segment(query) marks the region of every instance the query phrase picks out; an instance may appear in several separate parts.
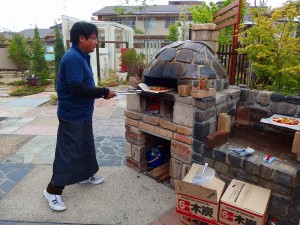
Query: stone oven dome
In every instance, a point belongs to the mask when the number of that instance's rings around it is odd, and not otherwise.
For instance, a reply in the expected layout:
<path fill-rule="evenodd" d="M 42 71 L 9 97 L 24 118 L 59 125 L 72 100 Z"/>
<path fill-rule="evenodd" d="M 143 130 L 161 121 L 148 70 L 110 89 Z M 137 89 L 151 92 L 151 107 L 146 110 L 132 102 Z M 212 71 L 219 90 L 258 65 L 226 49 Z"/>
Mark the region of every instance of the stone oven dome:
<path fill-rule="evenodd" d="M 199 79 L 203 77 L 207 77 L 211 87 L 216 89 L 217 92 L 228 88 L 229 85 L 227 73 L 225 69 L 220 62 L 217 56 L 209 46 L 202 42 L 186 40 L 187 41 L 178 41 L 164 47 L 160 51 L 144 70 L 143 75 L 144 84 L 145 83 L 150 86 L 166 86 L 172 88 L 177 88 L 178 85 L 185 84 L 192 84 L 193 80 L 195 85 Z"/>

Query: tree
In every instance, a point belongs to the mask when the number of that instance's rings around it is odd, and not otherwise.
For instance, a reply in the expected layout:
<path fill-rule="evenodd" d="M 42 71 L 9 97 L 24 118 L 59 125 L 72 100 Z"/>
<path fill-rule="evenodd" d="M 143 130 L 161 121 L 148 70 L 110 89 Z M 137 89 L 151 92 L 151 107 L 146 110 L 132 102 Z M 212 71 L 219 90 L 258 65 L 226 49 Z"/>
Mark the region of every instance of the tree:
<path fill-rule="evenodd" d="M 254 14 L 254 26 L 251 28 L 246 30 L 239 35 L 239 39 L 245 47 L 237 49 L 239 53 L 246 53 L 248 58 L 253 62 L 252 65 L 253 71 L 258 78 L 263 78 L 269 80 L 271 85 L 271 90 L 278 92 L 294 94 L 296 93 L 300 93 L 300 67 L 299 63 L 300 59 L 300 38 L 295 36 L 297 27 L 297 25 L 294 19 L 300 14 L 300 2 L 287 1 L 283 8 L 277 9 L 270 15 L 256 11 Z"/>
<path fill-rule="evenodd" d="M 5 45 L 8 41 L 8 40 L 5 35 L 4 33 L 0 33 L 0 45 Z"/>
<path fill-rule="evenodd" d="M 190 11 L 192 15 L 193 22 L 196 23 L 212 23 L 213 19 L 213 14 L 212 7 L 211 7 L 204 2 L 200 5 L 195 5 L 189 8 Z"/>
<path fill-rule="evenodd" d="M 46 79 L 48 79 L 50 75 L 49 69 L 45 58 L 44 56 L 45 52 L 45 47 L 43 43 L 41 42 L 38 29 L 37 26 L 34 29 L 34 37 L 33 39 L 31 49 L 32 47 L 32 64 L 31 71 L 36 77 L 40 77 L 41 81 L 42 84 L 46 83 Z"/>
<path fill-rule="evenodd" d="M 55 43 L 54 47 L 55 55 L 55 74 L 54 81 L 55 89 L 56 91 L 57 79 L 59 67 L 59 64 L 61 59 L 63 56 L 65 52 L 65 50 L 63 42 L 63 38 L 61 34 L 58 26 L 56 22 L 55 25 Z"/>
<path fill-rule="evenodd" d="M 175 23 L 173 23 L 168 26 L 169 34 L 165 37 L 172 42 L 178 41 L 179 32 L 178 29 L 178 25 Z"/>
<path fill-rule="evenodd" d="M 149 22 L 149 18 L 147 18 L 147 16 L 146 9 L 150 6 L 147 4 L 147 0 L 135 0 L 135 2 L 139 4 L 138 6 L 134 7 L 135 9 L 139 11 L 143 21 L 144 27 L 144 31 L 145 35 L 148 35 L 148 29 Z M 147 23 L 148 25 L 146 25 Z"/>
<path fill-rule="evenodd" d="M 188 39 L 188 33 L 190 24 L 188 23 L 189 15 L 188 17 L 187 12 L 189 8 L 187 5 L 183 5 L 185 6 L 180 6 L 179 8 L 181 11 L 178 18 L 178 26 L 180 30 L 179 32 L 180 34 L 180 40 L 182 40 L 183 41 Z"/>
<path fill-rule="evenodd" d="M 13 60 L 18 66 L 22 73 L 22 80 L 25 81 L 25 76 L 24 72 L 29 69 L 30 69 L 30 52 L 28 46 L 29 38 L 24 38 L 20 33 L 19 35 L 18 33 L 13 35 L 10 41 L 10 43 L 8 47 L 9 58 Z"/>
<path fill-rule="evenodd" d="M 121 62 L 126 66 L 128 74 L 128 76 L 135 76 L 141 79 L 143 72 L 146 66 L 145 55 L 142 53 L 137 53 L 135 49 L 127 49 L 126 51 L 122 52 L 121 57 Z"/>

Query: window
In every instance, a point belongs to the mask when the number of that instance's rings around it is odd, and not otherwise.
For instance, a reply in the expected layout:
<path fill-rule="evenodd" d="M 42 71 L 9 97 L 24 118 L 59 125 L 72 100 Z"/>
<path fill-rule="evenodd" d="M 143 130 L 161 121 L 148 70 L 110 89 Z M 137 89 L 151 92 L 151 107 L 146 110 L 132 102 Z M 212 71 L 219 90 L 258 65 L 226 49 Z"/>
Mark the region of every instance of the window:
<path fill-rule="evenodd" d="M 126 21 L 126 25 L 134 29 L 135 29 L 136 21 L 136 17 L 129 17 L 125 19 Z"/>
<path fill-rule="evenodd" d="M 145 20 L 144 25 L 145 28 L 155 28 L 156 24 L 155 22 L 156 22 L 155 18 L 149 18 Z"/>
<path fill-rule="evenodd" d="M 167 18 L 165 21 L 165 28 L 168 28 L 170 24 L 175 24 L 176 22 L 176 18 Z"/>

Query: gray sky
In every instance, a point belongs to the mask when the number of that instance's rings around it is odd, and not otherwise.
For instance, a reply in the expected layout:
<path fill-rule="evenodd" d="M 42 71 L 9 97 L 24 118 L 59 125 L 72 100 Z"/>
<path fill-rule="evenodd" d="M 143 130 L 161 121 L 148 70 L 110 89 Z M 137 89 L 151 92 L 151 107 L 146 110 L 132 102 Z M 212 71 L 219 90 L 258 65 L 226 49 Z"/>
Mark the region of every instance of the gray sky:
<path fill-rule="evenodd" d="M 112 6 L 119 5 L 125 0 L 54 0 L 18 0 L 7 0 L 1 3 L 0 22 L 0 26 L 14 31 L 20 31 L 24 29 L 34 28 L 36 24 L 40 29 L 49 27 L 54 25 L 56 20 L 59 24 L 60 22 L 61 15 L 66 15 L 84 20 L 90 20 L 92 13 L 106 6 Z M 167 5 L 169 0 L 147 0 L 147 4 L 151 5 L 155 4 L 160 5 Z M 278 7 L 287 0 L 268 0 L 268 6 Z M 216 2 L 219 0 L 204 0 L 207 2 Z M 248 0 L 251 4 L 255 0 Z M 134 3 L 134 1 L 132 0 L 129 2 Z"/>

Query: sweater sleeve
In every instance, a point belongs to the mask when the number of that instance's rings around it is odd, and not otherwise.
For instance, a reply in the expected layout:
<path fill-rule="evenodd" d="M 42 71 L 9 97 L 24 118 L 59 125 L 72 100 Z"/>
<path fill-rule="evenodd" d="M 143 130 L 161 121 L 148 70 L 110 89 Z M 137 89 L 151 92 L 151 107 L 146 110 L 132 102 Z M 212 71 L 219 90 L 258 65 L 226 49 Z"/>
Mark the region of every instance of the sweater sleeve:
<path fill-rule="evenodd" d="M 102 88 L 97 87 L 93 88 L 91 88 L 84 84 L 70 84 L 69 86 L 71 91 L 74 96 L 86 98 L 90 99 L 101 98 L 105 98 L 107 97 L 109 93 L 109 89 L 104 87 Z"/>

